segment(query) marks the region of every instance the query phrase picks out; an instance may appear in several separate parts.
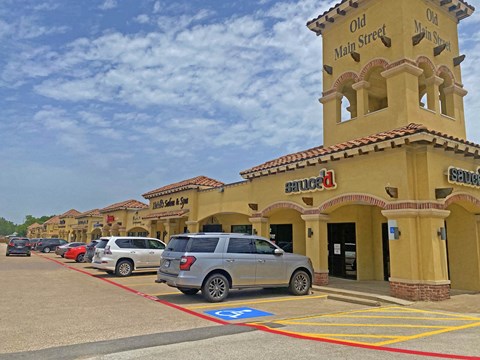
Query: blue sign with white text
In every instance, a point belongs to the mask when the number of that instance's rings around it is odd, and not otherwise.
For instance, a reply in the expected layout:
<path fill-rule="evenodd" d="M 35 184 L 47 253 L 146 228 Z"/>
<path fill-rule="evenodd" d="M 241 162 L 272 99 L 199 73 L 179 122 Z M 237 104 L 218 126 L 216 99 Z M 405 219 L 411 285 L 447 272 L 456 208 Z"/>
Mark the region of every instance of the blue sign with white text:
<path fill-rule="evenodd" d="M 243 307 L 241 308 L 232 308 L 217 310 L 206 311 L 205 313 L 225 320 L 234 320 L 250 318 L 266 316 L 270 316 L 274 314 L 265 312 L 250 308 Z"/>

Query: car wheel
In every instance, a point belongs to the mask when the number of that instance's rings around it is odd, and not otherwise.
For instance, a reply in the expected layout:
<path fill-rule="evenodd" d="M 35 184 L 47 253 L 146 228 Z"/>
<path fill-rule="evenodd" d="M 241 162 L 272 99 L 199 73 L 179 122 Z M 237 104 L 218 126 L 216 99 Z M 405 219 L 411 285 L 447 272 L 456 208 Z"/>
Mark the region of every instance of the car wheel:
<path fill-rule="evenodd" d="M 51 249 L 49 247 L 45 247 L 43 250 L 44 253 L 50 253 Z"/>
<path fill-rule="evenodd" d="M 6 253 L 6 256 L 10 256 L 10 254 L 8 253 Z"/>
<path fill-rule="evenodd" d="M 309 275 L 305 271 L 301 270 L 298 270 L 292 275 L 289 286 L 289 291 L 294 295 L 307 295 L 311 286 L 311 281 Z"/>
<path fill-rule="evenodd" d="M 64 254 L 59 255 L 63 258 L 64 258 Z"/>
<path fill-rule="evenodd" d="M 114 274 L 114 271 L 110 270 L 106 270 L 106 273 L 111 275 Z"/>
<path fill-rule="evenodd" d="M 199 289 L 187 288 L 181 288 L 177 289 L 180 290 L 183 294 L 188 295 L 194 295 L 198 293 Z"/>
<path fill-rule="evenodd" d="M 83 262 L 84 260 L 84 253 L 83 255 L 82 253 L 78 255 L 76 259 L 76 262 Z"/>
<path fill-rule="evenodd" d="M 207 301 L 212 302 L 220 302 L 224 300 L 228 296 L 229 288 L 229 283 L 227 279 L 224 275 L 220 274 L 213 274 L 205 281 L 202 287 L 202 294 Z"/>
<path fill-rule="evenodd" d="M 116 267 L 115 274 L 122 277 L 130 276 L 133 270 L 133 263 L 129 260 L 123 260 L 118 262 Z"/>
<path fill-rule="evenodd" d="M 32 255 L 29 253 L 26 255 L 29 257 Z"/>

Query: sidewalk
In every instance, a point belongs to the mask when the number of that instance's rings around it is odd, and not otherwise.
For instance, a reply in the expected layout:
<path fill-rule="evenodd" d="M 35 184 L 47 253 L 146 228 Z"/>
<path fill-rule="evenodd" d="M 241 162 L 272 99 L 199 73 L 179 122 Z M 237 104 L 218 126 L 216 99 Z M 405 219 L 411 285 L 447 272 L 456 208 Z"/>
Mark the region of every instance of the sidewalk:
<path fill-rule="evenodd" d="M 421 309 L 478 314 L 480 314 L 480 292 L 465 291 L 459 290 L 451 290 L 451 299 L 438 302 L 433 302 L 423 301 L 413 302 L 410 306 Z M 382 299 L 390 296 L 390 289 L 388 281 L 359 281 L 330 277 L 328 285 L 320 288 L 327 290 L 330 289 L 333 291 L 345 291 L 345 294 L 351 297 L 356 292 L 361 293 L 365 295 L 373 298 L 378 297 L 378 301 L 382 302 Z"/>

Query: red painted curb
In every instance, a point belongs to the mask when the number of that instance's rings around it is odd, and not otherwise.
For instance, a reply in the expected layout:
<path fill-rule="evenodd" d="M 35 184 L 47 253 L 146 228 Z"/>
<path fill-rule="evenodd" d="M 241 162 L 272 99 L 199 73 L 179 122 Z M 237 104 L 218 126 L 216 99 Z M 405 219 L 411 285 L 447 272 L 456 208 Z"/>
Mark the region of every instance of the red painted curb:
<path fill-rule="evenodd" d="M 386 347 L 351 343 L 339 340 L 335 340 L 297 334 L 287 333 L 277 329 L 273 329 L 263 325 L 244 323 L 230 323 L 220 319 L 216 319 L 193 311 L 167 301 L 161 300 L 154 296 L 149 295 L 118 283 L 108 279 L 96 277 L 95 275 L 81 269 L 80 270 L 55 259 L 52 259 L 40 254 L 35 254 L 67 268 L 95 278 L 101 280 L 152 301 L 171 307 L 197 317 L 222 325 L 233 325 L 249 327 L 262 331 L 274 334 L 281 335 L 304 340 L 310 340 L 327 343 L 371 350 L 399 353 L 414 355 L 450 359 L 479 360 L 480 357 L 438 353 Z"/>

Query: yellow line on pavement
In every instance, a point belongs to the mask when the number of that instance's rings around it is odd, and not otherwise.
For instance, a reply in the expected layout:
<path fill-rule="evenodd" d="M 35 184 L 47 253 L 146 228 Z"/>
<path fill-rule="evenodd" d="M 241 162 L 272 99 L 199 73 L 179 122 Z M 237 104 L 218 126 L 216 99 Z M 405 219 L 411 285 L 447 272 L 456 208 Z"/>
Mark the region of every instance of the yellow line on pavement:
<path fill-rule="evenodd" d="M 404 341 L 412 340 L 421 338 L 440 334 L 448 332 L 461 330 L 480 326 L 480 322 L 476 322 L 476 323 L 464 325 L 463 326 L 451 327 L 445 327 L 444 329 L 435 331 L 428 332 L 410 336 L 406 336 L 402 339 L 398 340 L 392 340 L 376 343 L 374 344 L 377 346 L 383 346 L 399 342 Z"/>
<path fill-rule="evenodd" d="M 319 323 L 299 322 L 287 320 L 279 320 L 273 322 L 288 325 L 298 325 L 319 326 L 323 326 L 328 327 L 332 326 L 339 327 L 388 327 L 409 328 L 429 328 L 436 329 L 457 328 L 455 327 L 438 326 L 428 325 L 404 324 L 374 324 L 352 323 Z"/>
<path fill-rule="evenodd" d="M 328 337 L 332 338 L 341 337 L 351 337 L 370 338 L 387 338 L 396 339 L 406 337 L 404 336 L 381 335 L 376 335 L 356 334 L 320 334 L 316 333 L 313 335 L 320 337 Z"/>
<path fill-rule="evenodd" d="M 326 295 L 318 295 L 320 296 L 298 297 L 292 297 L 276 299 L 262 300 L 243 301 L 227 303 L 218 304 L 213 304 L 198 306 L 186 307 L 191 310 L 208 308 L 231 307 L 241 305 L 251 304 L 270 303 L 276 302 L 297 301 L 308 300 L 312 299 L 325 298 L 328 296 Z"/>
<path fill-rule="evenodd" d="M 455 318 L 450 317 L 448 318 L 430 317 L 423 317 L 401 316 L 392 316 L 374 315 L 370 316 L 364 315 L 337 315 L 336 318 L 361 318 L 384 319 L 398 319 L 421 320 L 439 320 L 446 321 L 444 320 L 451 321 L 467 321 L 478 320 L 474 318 Z"/>
<path fill-rule="evenodd" d="M 423 310 L 411 308 L 408 309 L 412 312 L 419 313 L 431 314 L 447 316 L 452 317 L 468 318 L 475 321 L 480 321 L 480 318 L 476 317 L 470 317 L 460 314 L 443 312 L 435 311 Z"/>

